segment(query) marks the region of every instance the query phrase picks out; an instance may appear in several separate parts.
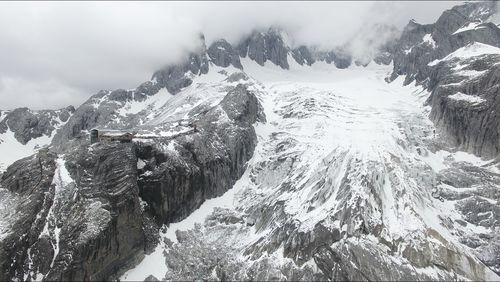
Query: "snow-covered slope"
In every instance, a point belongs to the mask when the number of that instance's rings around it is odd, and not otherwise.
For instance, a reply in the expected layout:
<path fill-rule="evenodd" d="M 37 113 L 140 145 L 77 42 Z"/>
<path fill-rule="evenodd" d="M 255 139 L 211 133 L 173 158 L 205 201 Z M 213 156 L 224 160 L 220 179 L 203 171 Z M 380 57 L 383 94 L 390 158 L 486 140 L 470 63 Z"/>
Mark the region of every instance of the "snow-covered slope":
<path fill-rule="evenodd" d="M 71 106 L 66 108 L 57 110 L 47 110 L 35 111 L 25 108 L 20 108 L 10 111 L 0 111 L 0 172 L 4 171 L 10 164 L 19 159 L 32 155 L 39 149 L 50 144 L 55 132 L 63 126 L 69 119 L 75 109 Z"/>
<path fill-rule="evenodd" d="M 178 279 L 317 279 L 329 274 L 326 265 L 328 261 L 317 248 L 325 247 L 342 257 L 337 262 L 342 268 L 332 276 L 350 279 L 362 277 L 375 280 L 396 279 L 450 279 L 457 276 L 470 279 L 499 279 L 475 257 L 474 250 L 462 244 L 460 234 L 494 234 L 495 230 L 470 224 L 462 228 L 456 223 L 463 218 L 458 202 L 437 200 L 436 189 L 442 185 L 439 178 L 441 171 L 455 168 L 465 155 L 443 145 L 428 117 L 430 109 L 422 105 L 429 93 L 420 87 L 402 85 L 402 79 L 387 84 L 384 79 L 391 71 L 390 67 L 371 64 L 365 68 L 353 66 L 342 71 L 328 64 L 317 63 L 310 67 L 291 64 L 288 71 L 268 63 L 263 67 L 250 60 L 242 60 L 244 70 L 253 80 L 253 86 L 264 108 L 267 122 L 257 124 L 258 145 L 245 173 L 235 186 L 221 198 L 208 201 L 184 221 L 170 225 L 162 237 L 168 239 L 140 264 L 122 276 L 122 280 L 141 280 L 153 273 L 157 278 Z M 485 164 L 478 158 L 469 155 L 466 159 L 472 167 Z M 495 173 L 495 167 L 484 167 L 484 173 Z M 342 252 L 342 248 L 351 248 L 351 258 Z M 446 254 L 453 254 L 451 259 L 442 257 Z"/>

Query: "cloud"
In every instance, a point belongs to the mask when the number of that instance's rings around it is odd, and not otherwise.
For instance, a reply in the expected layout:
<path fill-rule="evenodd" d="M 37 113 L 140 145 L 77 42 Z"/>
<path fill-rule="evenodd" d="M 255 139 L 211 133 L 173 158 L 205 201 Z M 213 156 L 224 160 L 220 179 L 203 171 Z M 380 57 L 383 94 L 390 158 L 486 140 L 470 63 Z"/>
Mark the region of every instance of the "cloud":
<path fill-rule="evenodd" d="M 0 2 L 0 110 L 22 106 L 37 108 L 55 108 L 65 106 L 70 103 L 76 106 L 101 89 L 132 88 L 149 79 L 154 71 L 164 65 L 181 59 L 194 46 L 200 32 L 204 32 L 208 42 L 223 37 L 234 44 L 255 28 L 266 28 L 272 25 L 284 27 L 297 44 L 319 45 L 327 48 L 341 44 L 367 25 L 378 22 L 394 24 L 401 28 L 412 18 L 423 23 L 434 22 L 443 10 L 457 4 L 449 1 L 409 2 L 338 2 L 112 2 Z"/>

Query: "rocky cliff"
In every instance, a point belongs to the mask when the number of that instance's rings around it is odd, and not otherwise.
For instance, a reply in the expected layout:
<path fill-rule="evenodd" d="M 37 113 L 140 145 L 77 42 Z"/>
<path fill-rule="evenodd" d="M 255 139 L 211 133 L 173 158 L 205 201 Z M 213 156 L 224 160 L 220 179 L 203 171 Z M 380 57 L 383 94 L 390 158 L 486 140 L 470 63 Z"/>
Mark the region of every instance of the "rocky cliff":
<path fill-rule="evenodd" d="M 15 137 L 21 144 L 25 144 L 31 140 L 44 136 L 50 136 L 65 123 L 66 123 L 76 109 L 72 106 L 71 106 L 57 110 L 47 110 L 33 111 L 27 108 L 18 108 L 11 111 L 0 111 L 0 134 L 4 134 L 9 130 L 13 132 Z"/>
<path fill-rule="evenodd" d="M 396 50 L 394 54 L 394 69 L 390 80 L 400 75 L 405 75 L 405 85 L 413 82 L 424 85 L 428 89 L 433 92 L 428 102 L 432 108 L 431 117 L 443 134 L 449 137 L 449 141 L 463 149 L 483 157 L 490 158 L 497 156 L 499 152 L 499 127 L 496 72 L 497 52 L 491 51 L 490 47 L 500 47 L 500 28 L 495 24 L 491 22 L 496 12 L 497 6 L 495 2 L 473 2 L 458 6 L 444 12 L 434 24 L 422 25 L 412 21 L 405 28 L 396 46 Z"/>
<path fill-rule="evenodd" d="M 112 278 L 137 261 L 156 244 L 158 224 L 165 224 L 183 219 L 203 203 L 205 199 L 219 196 L 230 188 L 244 171 L 246 162 L 252 155 L 256 140 L 253 123 L 265 120 L 258 99 L 242 84 L 225 88 L 223 93 L 217 92 L 219 103 L 214 106 L 205 105 L 193 110 L 191 114 L 196 116 L 196 130 L 156 139 L 133 143 L 100 143 L 89 145 L 89 139 L 58 148 L 59 156 L 45 148 L 33 156 L 16 162 L 3 174 L 0 189 L 2 193 L 2 206 L 10 205 L 14 208 L 4 209 L 3 219 L 7 224 L 2 226 L 2 254 L 1 271 L 3 280 L 100 280 Z M 104 94 L 109 100 L 126 99 L 126 92 L 115 91 Z M 85 103 L 68 122 L 70 129 L 86 110 Z M 178 120 L 163 123 L 155 129 L 168 128 L 175 124 Z M 177 102 L 183 105 L 187 96 Z"/>

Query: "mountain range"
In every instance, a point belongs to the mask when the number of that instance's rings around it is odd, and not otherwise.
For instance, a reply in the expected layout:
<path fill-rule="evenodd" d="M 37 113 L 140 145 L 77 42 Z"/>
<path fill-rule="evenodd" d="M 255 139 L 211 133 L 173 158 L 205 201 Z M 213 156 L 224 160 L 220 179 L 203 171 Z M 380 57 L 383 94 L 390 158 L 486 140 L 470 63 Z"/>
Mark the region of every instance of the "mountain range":
<path fill-rule="evenodd" d="M 37 111 L 26 108 L 0 111 L 0 266 L 0 280 L 196 280 L 500 280 L 500 33 L 496 2 L 468 2 L 443 12 L 435 23 L 423 25 L 411 20 L 402 31 L 386 25 L 370 25 L 342 46 L 326 51 L 316 46 L 296 46 L 284 30 L 276 27 L 255 31 L 235 45 L 221 38 L 208 45 L 200 34 L 198 47 L 177 64 L 168 65 L 153 73 L 151 78 L 134 89 L 102 90 L 77 107 Z M 92 143 L 90 136 L 94 129 L 111 135 L 130 133 L 133 138 L 121 142 L 102 139 Z"/>

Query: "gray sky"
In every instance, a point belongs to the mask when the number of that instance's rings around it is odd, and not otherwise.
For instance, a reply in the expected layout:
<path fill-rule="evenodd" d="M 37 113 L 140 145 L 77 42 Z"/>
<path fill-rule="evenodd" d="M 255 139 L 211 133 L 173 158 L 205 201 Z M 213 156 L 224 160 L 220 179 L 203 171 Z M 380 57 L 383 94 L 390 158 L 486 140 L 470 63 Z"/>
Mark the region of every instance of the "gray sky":
<path fill-rule="evenodd" d="M 375 22 L 394 24 L 401 28 L 412 18 L 421 23 L 433 23 L 444 10 L 454 6 L 458 2 L 442 1 L 336 2 L 308 2 L 81 2 L 0 2 L 0 110 L 24 106 L 36 109 L 64 107 L 71 104 L 77 106 L 100 89 L 132 88 L 149 79 L 152 73 L 163 65 L 174 62 L 183 56 L 193 46 L 199 32 L 203 32 L 209 42 L 222 37 L 233 43 L 256 28 L 264 28 L 274 25 L 283 26 L 298 44 L 314 44 L 327 48 L 341 44 L 351 37 L 363 26 Z"/>

